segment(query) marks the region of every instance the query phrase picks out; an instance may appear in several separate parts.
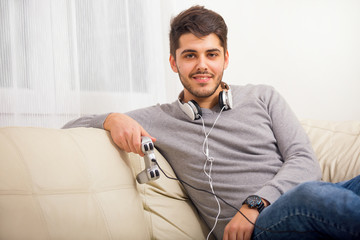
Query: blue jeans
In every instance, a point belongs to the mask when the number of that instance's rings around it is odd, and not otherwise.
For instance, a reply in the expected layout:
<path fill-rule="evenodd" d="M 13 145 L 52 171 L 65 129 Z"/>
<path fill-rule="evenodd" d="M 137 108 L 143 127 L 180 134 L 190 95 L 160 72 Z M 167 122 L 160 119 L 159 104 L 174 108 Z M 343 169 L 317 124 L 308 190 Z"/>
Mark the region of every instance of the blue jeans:
<path fill-rule="evenodd" d="M 360 175 L 350 180 L 341 183 L 313 182 L 306 182 L 287 192 L 276 201 L 264 210 L 259 216 L 255 224 L 261 228 L 255 227 L 253 234 L 252 239 L 256 240 L 265 239 L 274 239 L 278 240 L 283 239 L 289 240 L 294 239 L 298 240 L 303 239 L 309 240 L 314 239 L 360 239 Z"/>

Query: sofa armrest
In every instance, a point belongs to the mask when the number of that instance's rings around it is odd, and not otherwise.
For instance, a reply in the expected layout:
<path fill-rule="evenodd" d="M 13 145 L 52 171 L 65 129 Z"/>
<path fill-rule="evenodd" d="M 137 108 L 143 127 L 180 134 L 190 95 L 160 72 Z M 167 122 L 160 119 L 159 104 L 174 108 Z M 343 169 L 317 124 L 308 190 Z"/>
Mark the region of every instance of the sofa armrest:
<path fill-rule="evenodd" d="M 205 226 L 200 220 L 194 208 L 179 184 L 161 177 L 158 181 L 139 186 L 135 180 L 135 174 L 142 169 L 143 160 L 136 155 L 126 153 L 120 150 L 113 144 L 107 131 L 89 128 L 59 129 L 54 129 L 23 127 L 0 127 L 0 239 L 155 239 L 193 239 L 204 239 L 206 232 Z M 164 159 L 157 153 L 159 162 L 165 170 L 172 174 Z"/>

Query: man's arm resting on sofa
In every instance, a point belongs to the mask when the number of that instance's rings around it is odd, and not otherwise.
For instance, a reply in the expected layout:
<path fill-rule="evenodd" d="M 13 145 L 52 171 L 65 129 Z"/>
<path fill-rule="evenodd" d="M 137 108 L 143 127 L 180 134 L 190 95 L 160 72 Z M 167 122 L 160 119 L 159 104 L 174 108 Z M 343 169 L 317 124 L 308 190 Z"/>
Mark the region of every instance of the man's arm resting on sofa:
<path fill-rule="evenodd" d="M 91 115 L 82 117 L 71 121 L 65 124 L 63 128 L 86 127 L 92 127 L 97 128 L 104 129 L 109 131 L 112 139 L 117 146 L 121 149 L 127 152 L 132 152 L 144 157 L 144 155 L 141 149 L 141 136 L 147 136 L 151 138 L 154 143 L 156 138 L 151 137 L 143 127 L 136 121 L 130 117 L 124 114 L 120 113 L 109 113 L 111 114 L 97 115 Z"/>
<path fill-rule="evenodd" d="M 62 128 L 65 129 L 70 128 L 85 127 L 90 128 L 95 128 L 104 129 L 104 125 L 103 127 L 104 122 L 106 119 L 110 114 L 108 113 L 104 114 L 98 115 L 88 115 L 72 120 L 65 124 Z"/>

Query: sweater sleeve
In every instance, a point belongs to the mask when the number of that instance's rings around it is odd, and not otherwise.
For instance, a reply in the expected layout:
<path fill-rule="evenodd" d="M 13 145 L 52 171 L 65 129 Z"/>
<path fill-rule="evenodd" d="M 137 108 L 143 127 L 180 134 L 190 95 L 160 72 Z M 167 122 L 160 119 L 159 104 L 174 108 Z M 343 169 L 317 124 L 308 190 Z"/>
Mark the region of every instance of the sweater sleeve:
<path fill-rule="evenodd" d="M 104 129 L 103 125 L 107 117 L 110 113 L 105 113 L 107 114 L 102 114 L 86 115 L 76 119 L 74 119 L 65 124 L 62 128 L 66 129 L 67 128 L 75 128 L 79 127 L 94 128 Z M 161 105 L 158 104 L 156 105 L 135 110 L 128 112 L 123 113 L 125 114 L 137 121 L 142 127 L 148 131 L 148 128 L 151 126 L 153 111 Z"/>
<path fill-rule="evenodd" d="M 265 183 L 264 185 L 256 194 L 266 199 L 271 203 L 277 200 L 282 194 L 301 183 L 307 181 L 320 180 L 321 176 L 321 171 L 320 166 L 316 158 L 308 137 L 306 133 L 295 115 L 280 94 L 270 87 L 269 87 L 262 98 L 264 106 L 267 110 L 271 120 L 272 128 L 277 144 L 280 153 L 283 159 L 283 165 L 273 179 Z"/>
<path fill-rule="evenodd" d="M 72 120 L 64 125 L 62 128 L 66 129 L 67 128 L 75 128 L 80 127 L 95 128 L 104 129 L 103 124 L 105 120 L 109 113 L 105 114 L 97 115 L 88 115 Z"/>

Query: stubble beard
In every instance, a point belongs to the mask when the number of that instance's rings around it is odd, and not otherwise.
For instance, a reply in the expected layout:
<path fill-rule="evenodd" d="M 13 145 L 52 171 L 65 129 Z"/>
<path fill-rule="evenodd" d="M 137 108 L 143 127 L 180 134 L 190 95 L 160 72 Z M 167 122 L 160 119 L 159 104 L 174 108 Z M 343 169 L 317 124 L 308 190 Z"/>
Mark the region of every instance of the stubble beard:
<path fill-rule="evenodd" d="M 199 83 L 200 87 L 197 87 L 197 89 L 195 89 L 191 86 L 190 82 L 192 78 L 191 76 L 186 77 L 181 74 L 179 70 L 178 73 L 181 82 L 184 88 L 190 93 L 197 98 L 206 98 L 212 96 L 217 90 L 220 84 L 222 79 L 223 73 L 216 78 L 216 85 L 211 89 L 205 91 L 202 87 L 204 87 L 208 84 L 206 83 Z M 212 75 L 213 77 L 214 79 L 214 75 Z"/>

